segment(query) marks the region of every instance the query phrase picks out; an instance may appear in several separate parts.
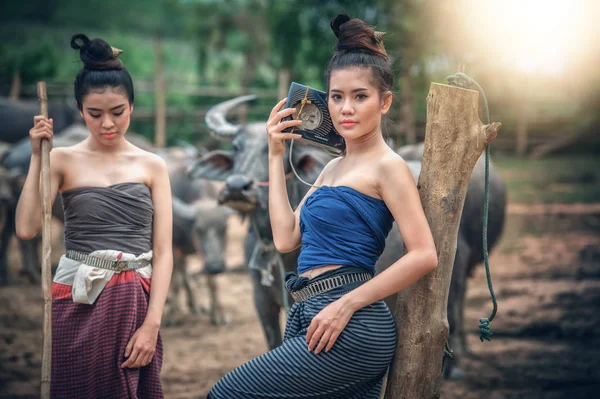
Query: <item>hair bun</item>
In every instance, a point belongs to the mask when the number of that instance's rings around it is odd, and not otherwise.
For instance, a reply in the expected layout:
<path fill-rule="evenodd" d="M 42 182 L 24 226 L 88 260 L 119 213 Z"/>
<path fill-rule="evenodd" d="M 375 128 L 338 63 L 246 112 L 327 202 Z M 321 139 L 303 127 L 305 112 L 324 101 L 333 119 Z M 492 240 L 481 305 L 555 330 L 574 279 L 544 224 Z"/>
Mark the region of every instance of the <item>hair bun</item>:
<path fill-rule="evenodd" d="M 377 32 L 363 21 L 356 18 L 351 19 L 345 14 L 340 14 L 331 21 L 331 27 L 338 39 L 336 51 L 359 51 L 371 53 L 382 57 L 389 61 L 389 58 L 383 44 L 383 40 L 384 32 Z"/>
<path fill-rule="evenodd" d="M 80 50 L 80 58 L 84 64 L 84 68 L 92 70 L 99 70 L 122 69 L 123 65 L 117 57 L 122 51 L 112 47 L 105 41 L 98 38 L 90 40 L 85 34 L 74 34 L 71 40 L 71 47 L 76 50 Z"/>
<path fill-rule="evenodd" d="M 334 18 L 331 20 L 330 25 L 336 37 L 340 38 L 339 37 L 341 25 L 347 22 L 351 19 L 347 14 L 343 13 L 338 15 Z"/>
<path fill-rule="evenodd" d="M 82 48 L 87 45 L 90 41 L 88 37 L 84 34 L 74 34 L 72 38 L 70 44 L 72 49 L 78 50 Z"/>

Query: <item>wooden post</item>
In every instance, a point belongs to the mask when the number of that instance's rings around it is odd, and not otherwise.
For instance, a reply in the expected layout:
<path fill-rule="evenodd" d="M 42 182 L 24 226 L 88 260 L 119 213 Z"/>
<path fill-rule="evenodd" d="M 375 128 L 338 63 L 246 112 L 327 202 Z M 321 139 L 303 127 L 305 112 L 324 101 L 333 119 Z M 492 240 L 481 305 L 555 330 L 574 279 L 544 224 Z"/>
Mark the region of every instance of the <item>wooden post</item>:
<path fill-rule="evenodd" d="M 282 67 L 278 73 L 278 90 L 277 99 L 280 100 L 287 96 L 289 90 L 290 82 L 290 75 L 291 77 L 290 69 L 286 67 Z"/>
<path fill-rule="evenodd" d="M 20 96 L 22 87 L 22 83 L 21 76 L 19 69 L 17 68 L 13 74 L 12 82 L 9 96 L 10 100 L 14 101 L 15 102 L 19 101 Z"/>
<path fill-rule="evenodd" d="M 51 267 L 51 200 L 50 171 L 50 142 L 45 138 L 41 143 L 41 177 L 42 199 L 42 284 L 42 292 L 44 303 L 42 370 L 41 385 L 41 398 L 46 399 L 50 398 L 51 366 L 52 342 L 52 293 L 51 286 L 52 282 Z M 39 107 L 39 114 L 48 117 L 48 102 L 45 82 L 38 82 L 37 87 Z"/>
<path fill-rule="evenodd" d="M 158 148 L 163 148 L 166 144 L 166 92 L 164 72 L 164 58 L 161 39 L 157 37 L 153 41 L 154 46 L 155 62 L 155 99 L 156 103 L 155 136 L 155 146 Z"/>
<path fill-rule="evenodd" d="M 447 305 L 451 275 L 456 248 L 458 228 L 468 184 L 474 165 L 488 143 L 494 139 L 500 127 L 500 123 L 483 124 L 478 117 L 478 92 L 432 82 L 427 100 L 427 121 L 422 168 L 418 183 L 422 204 L 434 238 L 438 255 L 438 268 L 399 294 L 395 315 L 398 334 L 398 343 L 394 362 L 390 371 L 385 399 L 427 399 L 440 397 L 444 346 L 448 336 Z"/>

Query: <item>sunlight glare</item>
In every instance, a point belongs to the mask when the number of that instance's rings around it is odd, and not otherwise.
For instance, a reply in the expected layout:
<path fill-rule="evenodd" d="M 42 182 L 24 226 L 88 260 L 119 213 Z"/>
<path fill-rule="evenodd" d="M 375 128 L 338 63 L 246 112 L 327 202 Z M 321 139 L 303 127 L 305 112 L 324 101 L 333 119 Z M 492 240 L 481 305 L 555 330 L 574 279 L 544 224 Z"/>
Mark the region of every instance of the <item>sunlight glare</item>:
<path fill-rule="evenodd" d="M 472 17 L 479 16 L 476 29 L 482 32 L 495 54 L 489 55 L 500 57 L 498 61 L 512 66 L 522 73 L 556 75 L 563 73 L 570 57 L 575 57 L 581 46 L 585 46 L 584 34 L 587 16 L 586 10 L 591 9 L 589 0 L 491 0 L 473 2 L 470 12 Z"/>

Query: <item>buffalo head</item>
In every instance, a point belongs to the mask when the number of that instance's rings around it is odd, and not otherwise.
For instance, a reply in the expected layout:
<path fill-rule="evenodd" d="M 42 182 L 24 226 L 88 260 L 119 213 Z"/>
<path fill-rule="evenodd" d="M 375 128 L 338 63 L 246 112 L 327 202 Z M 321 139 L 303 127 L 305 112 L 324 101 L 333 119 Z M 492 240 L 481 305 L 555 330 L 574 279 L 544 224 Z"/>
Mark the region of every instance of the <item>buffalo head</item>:
<path fill-rule="evenodd" d="M 216 137 L 232 140 L 232 151 L 217 150 L 207 153 L 196 162 L 190 169 L 190 177 L 224 181 L 225 185 L 218 195 L 219 204 L 224 204 L 243 213 L 252 213 L 258 209 L 267 210 L 268 168 L 268 147 L 266 127 L 264 122 L 254 122 L 243 125 L 234 125 L 228 122 L 226 118 L 227 113 L 238 105 L 255 99 L 255 96 L 243 96 L 219 104 L 209 110 L 206 115 L 206 123 Z M 296 145 L 293 152 L 291 161 L 299 176 L 303 179 L 310 182 L 314 181 L 331 156 L 319 149 L 311 146 Z M 288 183 L 288 193 L 292 201 L 297 203 L 302 197 L 302 192 L 306 192 L 307 188 L 299 188 L 292 183 Z M 285 153 L 284 166 L 288 182 L 297 181 L 290 166 L 289 153 Z"/>

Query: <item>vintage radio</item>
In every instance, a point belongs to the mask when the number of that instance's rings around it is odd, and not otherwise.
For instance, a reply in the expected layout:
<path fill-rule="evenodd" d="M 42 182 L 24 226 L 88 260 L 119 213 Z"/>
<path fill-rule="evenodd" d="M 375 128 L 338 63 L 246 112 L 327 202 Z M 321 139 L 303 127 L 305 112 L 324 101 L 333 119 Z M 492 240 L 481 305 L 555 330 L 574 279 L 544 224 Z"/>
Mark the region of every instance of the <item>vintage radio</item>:
<path fill-rule="evenodd" d="M 294 133 L 303 135 L 301 141 L 310 144 L 320 146 L 339 155 L 343 153 L 345 149 L 345 142 L 342 136 L 337 133 L 334 127 L 328 110 L 326 93 L 322 91 L 294 82 L 291 83 L 286 104 L 287 109 L 293 107 L 298 111 L 292 116 L 287 117 L 282 120 L 300 119 L 303 123 L 297 127 L 285 129 L 284 132 Z"/>

